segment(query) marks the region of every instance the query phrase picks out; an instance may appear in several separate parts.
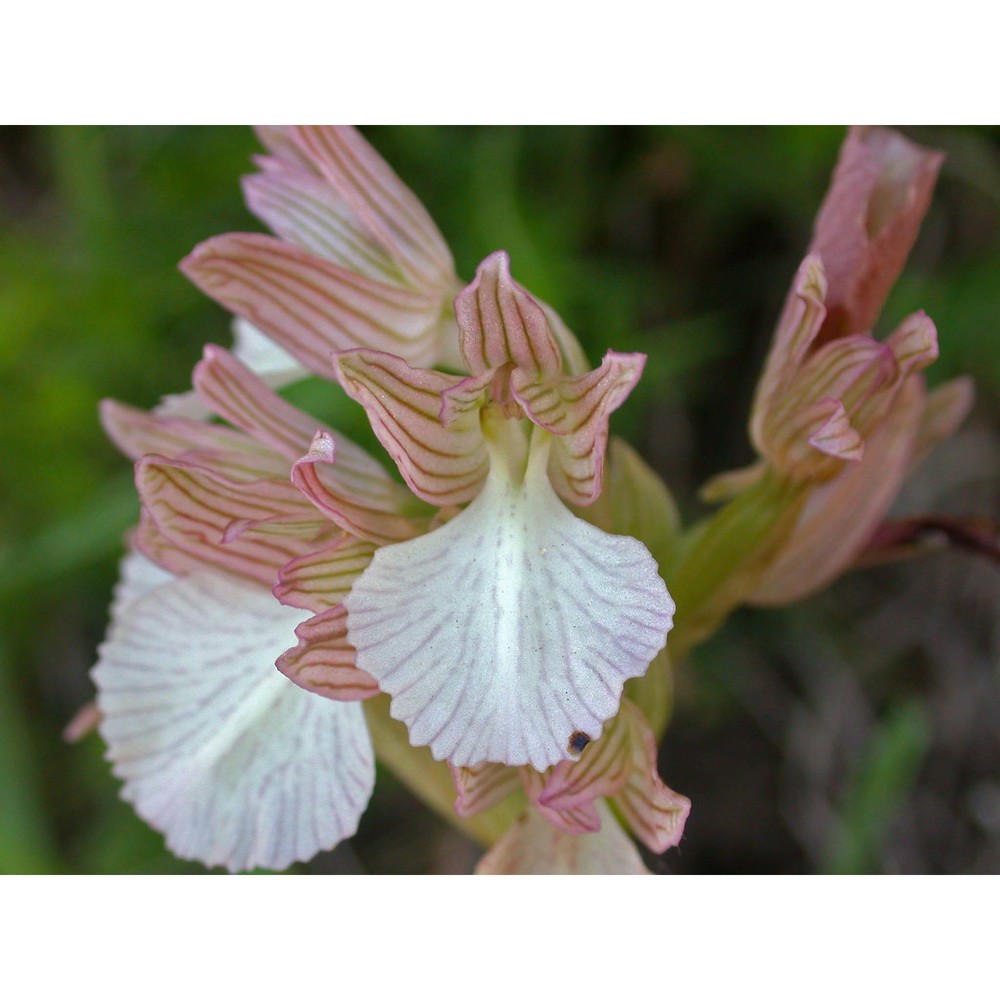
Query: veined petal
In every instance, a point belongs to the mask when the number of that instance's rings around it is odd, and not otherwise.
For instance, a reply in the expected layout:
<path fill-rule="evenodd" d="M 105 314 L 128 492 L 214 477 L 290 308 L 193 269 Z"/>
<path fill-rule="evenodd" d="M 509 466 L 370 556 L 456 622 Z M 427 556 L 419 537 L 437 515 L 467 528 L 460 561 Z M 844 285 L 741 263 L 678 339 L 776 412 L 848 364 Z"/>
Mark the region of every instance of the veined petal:
<path fill-rule="evenodd" d="M 763 454 L 767 446 L 765 425 L 777 400 L 794 373 L 802 364 L 819 331 L 826 315 L 824 303 L 827 287 L 822 261 L 812 253 L 800 265 L 780 317 L 761 377 L 757 386 L 751 413 L 750 434 L 757 451 Z"/>
<path fill-rule="evenodd" d="M 173 459 L 200 455 L 202 462 L 233 478 L 252 479 L 286 474 L 288 464 L 265 445 L 237 431 L 202 421 L 150 413 L 110 400 L 104 400 L 100 405 L 101 422 L 108 436 L 127 457 L 136 460 L 147 454 L 158 454 Z"/>
<path fill-rule="evenodd" d="M 432 364 L 438 355 L 437 326 L 442 307 L 441 299 L 368 279 L 352 271 L 316 257 L 278 239 L 262 234 L 232 233 L 210 239 L 196 247 L 181 263 L 182 272 L 207 294 L 266 333 L 309 368 L 322 376 L 328 374 L 330 353 L 360 345 L 395 353 L 417 364 Z"/>
<path fill-rule="evenodd" d="M 456 316 L 459 327 L 460 347 L 469 371 L 474 375 L 507 365 L 544 377 L 551 377 L 563 373 L 563 361 L 543 309 L 511 276 L 509 257 L 505 251 L 497 251 L 485 259 L 478 268 L 475 279 L 455 299 Z"/>
<path fill-rule="evenodd" d="M 474 397 L 465 396 L 458 402 L 454 396 L 448 399 L 448 424 L 442 423 L 443 393 L 465 385 L 468 379 L 431 370 L 413 368 L 394 355 L 355 349 L 336 356 L 337 374 L 347 393 L 365 408 L 375 434 L 393 459 L 407 483 L 416 495 L 438 507 L 465 503 L 477 496 L 487 472 L 489 461 L 480 427 L 479 408 Z"/>
<path fill-rule="evenodd" d="M 383 159 L 356 129 L 346 126 L 292 126 L 288 133 L 312 167 L 320 173 L 349 204 L 415 287 L 426 287 L 448 290 L 455 282 L 454 267 L 450 251 L 426 209 Z"/>
<path fill-rule="evenodd" d="M 299 641 L 297 646 L 284 652 L 275 662 L 278 670 L 303 689 L 337 701 L 359 701 L 381 693 L 373 677 L 356 667 L 354 650 L 347 638 L 346 612 L 342 605 L 336 605 L 298 625 L 294 632 Z"/>
<path fill-rule="evenodd" d="M 321 430 L 334 444 L 337 455 L 338 474 L 351 479 L 355 489 L 381 493 L 392 481 L 382 466 L 363 449 L 281 398 L 256 375 L 227 351 L 209 344 L 204 351 L 204 358 L 195 368 L 193 379 L 199 393 L 217 414 L 294 461 L 310 448 L 317 431 Z"/>
<path fill-rule="evenodd" d="M 602 824 L 596 798 L 584 797 L 574 804 L 560 808 L 548 806 L 541 798 L 545 790 L 548 771 L 544 775 L 529 767 L 521 767 L 520 771 L 528 797 L 538 812 L 557 828 L 571 834 L 586 834 L 598 832 Z M 568 763 L 564 761 L 559 764 Z"/>
<path fill-rule="evenodd" d="M 328 182 L 309 170 L 282 158 L 258 157 L 255 161 L 262 172 L 242 179 L 245 197 L 249 209 L 279 236 L 296 246 L 375 281 L 402 284 L 402 274 L 382 248 L 367 232 L 364 225 L 347 203 Z"/>
<path fill-rule="evenodd" d="M 852 564 L 884 518 L 899 489 L 910 462 L 924 406 L 925 393 L 919 377 L 911 377 L 905 381 L 881 424 L 866 441 L 865 454 L 860 462 L 845 465 L 835 477 L 813 488 L 790 534 L 747 598 L 748 603 L 766 606 L 785 605 L 822 588 Z"/>
<path fill-rule="evenodd" d="M 499 455 L 479 496 L 453 520 L 427 535 L 379 550 L 347 599 L 350 640 L 357 650 L 357 661 L 392 698 L 391 715 L 407 724 L 413 745 L 428 745 L 435 757 L 468 767 L 487 761 L 544 768 L 574 754 L 569 741 L 578 731 L 596 738 L 605 720 L 616 713 L 624 681 L 642 674 L 665 643 L 674 606 L 646 548 L 634 539 L 609 535 L 575 517 L 556 497 L 547 477 L 547 435 L 539 429 L 522 483 L 514 480 Z"/>
<path fill-rule="evenodd" d="M 283 566 L 278 575 L 278 581 L 272 592 L 282 603 L 318 613 L 337 605 L 347 596 L 353 584 L 370 563 L 375 547 L 372 543 L 347 536 L 343 536 L 332 544 L 295 559 Z"/>
<path fill-rule="evenodd" d="M 512 392 L 530 420 L 555 434 L 549 471 L 556 492 L 568 502 L 581 506 L 593 503 L 601 492 L 609 428 L 609 417 L 626 399 L 641 376 L 646 357 L 640 354 L 622 354 L 609 351 L 599 368 L 579 376 L 542 381 L 519 369 L 511 375 Z"/>
<path fill-rule="evenodd" d="M 494 763 L 487 762 L 471 767 L 457 767 L 450 765 L 451 774 L 456 790 L 455 811 L 460 817 L 467 818 L 489 809 L 498 804 L 516 791 L 520 784 L 520 777 L 517 769 Z"/>
<path fill-rule="evenodd" d="M 655 737 L 644 717 L 637 707 L 625 700 L 618 721 L 626 730 L 629 738 L 627 742 L 630 759 L 626 782 L 614 795 L 614 802 L 627 826 L 653 853 L 662 853 L 680 842 L 691 807 L 690 800 L 667 787 L 660 778 L 657 767 L 657 749 Z"/>
<path fill-rule="evenodd" d="M 318 431 L 307 454 L 294 464 L 291 475 L 292 483 L 314 506 L 347 532 L 374 543 L 383 544 L 410 538 L 419 532 L 421 523 L 425 524 L 430 518 L 410 518 L 411 507 L 417 503 L 403 487 L 393 482 L 386 476 L 381 480 L 356 475 L 340 466 L 338 442 L 328 431 Z"/>
<path fill-rule="evenodd" d="M 598 803 L 600 830 L 596 833 L 576 835 L 557 830 L 535 810 L 530 809 L 483 858 L 477 867 L 476 874 L 571 874 L 650 875 L 635 846 L 603 803 Z"/>
<path fill-rule="evenodd" d="M 150 455 L 136 465 L 136 482 L 145 510 L 150 514 L 165 537 L 200 562 L 270 586 L 275 582 L 279 567 L 328 539 L 331 528 L 286 480 L 263 479 L 250 483 L 233 481 L 190 463 Z M 245 530 L 257 522 L 276 520 L 295 525 L 292 532 L 266 532 Z"/>
<path fill-rule="evenodd" d="M 870 330 L 907 258 L 928 207 L 944 154 L 916 145 L 897 132 L 883 128 L 851 128 L 843 145 L 828 193 L 818 215 L 810 250 L 822 256 L 829 283 L 827 306 L 829 312 L 819 336 L 822 341 Z"/>
<path fill-rule="evenodd" d="M 374 760 L 360 705 L 331 702 L 303 692 L 273 669 L 301 613 L 279 605 L 265 589 L 236 582 L 222 575 L 203 573 L 162 585 L 120 608 L 93 674 L 103 719 L 100 725 L 116 775 L 126 783 L 122 793 L 144 819 L 166 835 L 168 847 L 179 856 L 237 870 L 261 867 L 281 869 L 353 835 L 374 783 Z"/>
<path fill-rule="evenodd" d="M 806 430 L 808 444 L 820 452 L 845 461 L 859 461 L 863 455 L 864 441 L 856 429 L 851 425 L 850 418 L 842 402 L 837 399 L 824 398 L 819 400 L 805 411 L 803 416 L 808 426 L 812 425 L 817 429 L 810 431 Z"/>

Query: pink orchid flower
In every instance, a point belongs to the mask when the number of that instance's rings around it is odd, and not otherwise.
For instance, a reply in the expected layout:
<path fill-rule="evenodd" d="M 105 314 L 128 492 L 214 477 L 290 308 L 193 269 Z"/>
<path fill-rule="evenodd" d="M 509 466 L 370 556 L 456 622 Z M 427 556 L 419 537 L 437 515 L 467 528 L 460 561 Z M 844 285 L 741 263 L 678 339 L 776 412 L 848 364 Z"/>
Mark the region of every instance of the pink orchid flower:
<path fill-rule="evenodd" d="M 917 236 L 943 157 L 887 129 L 854 128 L 847 135 L 828 195 L 818 215 L 810 250 L 795 278 L 757 389 L 750 422 L 750 436 L 762 460 L 750 468 L 716 477 L 705 486 L 706 498 L 720 500 L 752 485 L 768 472 L 810 489 L 798 519 L 777 555 L 757 581 L 749 601 L 766 605 L 790 603 L 824 586 L 852 564 L 885 517 L 907 474 L 933 445 L 954 431 L 972 404 L 971 382 L 955 379 L 928 396 L 921 373 L 938 355 L 935 325 L 922 312 L 909 317 L 882 343 L 873 339 L 870 332 Z"/>
<path fill-rule="evenodd" d="M 200 404 L 232 426 L 104 404 L 105 428 L 135 465 L 143 513 L 95 677 L 108 752 L 128 798 L 179 855 L 231 868 L 284 867 L 352 835 L 374 785 L 373 753 L 359 702 L 385 690 L 394 713 L 409 725 L 412 742 L 461 767 L 489 761 L 543 769 L 578 756 L 580 739 L 594 740 L 617 711 L 624 681 L 641 675 L 664 644 L 674 608 L 652 558 L 639 541 L 606 533 L 574 516 L 559 497 L 585 505 L 600 494 L 610 413 L 622 403 L 641 372 L 642 356 L 610 354 L 596 371 L 570 376 L 547 312 L 513 281 L 503 253 L 490 257 L 457 302 L 461 350 L 471 375 L 454 376 L 410 366 L 400 357 L 364 347 L 336 354 L 337 374 L 350 395 L 361 402 L 412 493 L 357 446 L 288 404 L 232 354 L 210 346 L 194 374 Z M 535 798 L 552 820 L 567 810 L 547 804 L 548 784 Z M 592 825 L 595 807 L 578 807 Z M 293 629 L 300 643 L 286 651 Z"/>

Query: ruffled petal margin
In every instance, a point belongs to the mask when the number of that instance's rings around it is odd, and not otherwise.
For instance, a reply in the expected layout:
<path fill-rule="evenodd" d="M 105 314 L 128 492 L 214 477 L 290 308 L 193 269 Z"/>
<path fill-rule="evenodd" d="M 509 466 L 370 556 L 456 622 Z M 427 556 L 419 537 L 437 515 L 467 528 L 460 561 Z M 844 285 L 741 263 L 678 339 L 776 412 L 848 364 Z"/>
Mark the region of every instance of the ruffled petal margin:
<path fill-rule="evenodd" d="M 135 599 L 121 602 L 93 674 L 103 718 L 100 727 L 116 775 L 124 781 L 123 795 L 146 821 L 165 834 L 168 847 L 181 857 L 238 871 L 260 867 L 278 869 L 302 861 L 354 834 L 374 785 L 374 757 L 360 705 L 330 701 L 302 691 L 275 670 L 275 662 L 303 613 L 280 606 L 267 590 L 207 572 L 155 585 Z"/>
<path fill-rule="evenodd" d="M 557 498 L 546 475 L 547 447 L 534 448 L 524 480 L 517 484 L 495 464 L 480 495 L 460 514 L 430 534 L 380 549 L 347 598 L 349 639 L 357 651 L 357 661 L 392 698 L 391 715 L 407 724 L 413 745 L 428 745 L 435 757 L 466 768 L 486 761 L 543 768 L 576 755 L 570 739 L 579 732 L 596 739 L 605 720 L 616 714 L 625 680 L 642 674 L 665 643 L 674 608 L 650 552 L 635 539 L 610 535 L 575 517 Z"/>

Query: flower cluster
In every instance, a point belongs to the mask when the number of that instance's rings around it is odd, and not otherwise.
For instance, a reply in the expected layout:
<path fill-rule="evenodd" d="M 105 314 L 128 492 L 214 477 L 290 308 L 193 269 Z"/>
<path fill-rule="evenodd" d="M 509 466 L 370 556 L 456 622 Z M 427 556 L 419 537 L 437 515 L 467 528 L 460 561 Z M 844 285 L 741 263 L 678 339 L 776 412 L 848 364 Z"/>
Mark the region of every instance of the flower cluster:
<path fill-rule="evenodd" d="M 907 472 L 959 423 L 971 404 L 970 382 L 959 379 L 928 394 L 921 373 L 938 355 L 935 326 L 922 312 L 908 318 L 882 343 L 870 331 L 915 239 L 942 159 L 887 129 L 850 131 L 810 246 L 789 293 L 754 400 L 749 433 L 759 459 L 750 468 L 717 476 L 704 488 L 707 499 L 728 501 L 718 512 L 684 531 L 666 488 L 634 452 L 609 437 L 609 419 L 641 377 L 645 357 L 609 351 L 594 369 L 560 316 L 514 281 L 505 251 L 488 255 L 467 287 L 457 278 L 448 246 L 421 204 L 356 130 L 274 126 L 259 131 L 267 152 L 245 183 L 247 204 L 275 235 L 235 233 L 209 239 L 182 262 L 183 273 L 238 317 L 235 350 L 209 346 L 193 374 L 193 392 L 169 399 L 152 414 L 107 401 L 101 411 L 110 438 L 134 461 L 142 508 L 95 673 L 103 738 L 125 796 L 179 855 L 235 870 L 285 867 L 353 835 L 372 792 L 376 754 L 420 795 L 490 845 L 479 872 L 646 872 L 630 833 L 656 854 L 679 843 L 691 804 L 658 776 L 656 742 L 669 716 L 670 664 L 664 647 L 679 603 L 670 656 L 680 658 L 741 603 L 786 604 L 824 585 L 851 566 L 876 534 Z M 360 405 L 399 477 L 346 437 L 293 406 L 277 389 L 309 373 Z"/>
<path fill-rule="evenodd" d="M 178 854 L 231 868 L 284 867 L 353 834 L 374 785 L 374 753 L 360 702 L 385 692 L 413 747 L 425 746 L 460 773 L 525 773 L 533 810 L 559 830 L 592 835 L 602 827 L 594 800 L 610 796 L 635 833 L 660 852 L 679 840 L 688 802 L 665 788 L 656 773 L 655 740 L 640 712 L 621 701 L 624 682 L 641 676 L 664 645 L 674 607 L 649 551 L 633 538 L 610 534 L 570 512 L 602 494 L 610 413 L 623 403 L 642 372 L 643 356 L 611 353 L 592 371 L 566 325 L 513 281 L 505 252 L 486 258 L 471 285 L 459 292 L 449 252 L 426 212 L 359 134 L 347 129 L 263 129 L 270 152 L 246 184 L 248 204 L 279 235 L 231 234 L 202 243 L 181 266 L 186 274 L 309 371 L 333 377 L 362 406 L 406 487 L 358 446 L 294 407 L 235 353 L 209 346 L 193 375 L 197 403 L 225 425 L 170 409 L 150 415 L 110 401 L 102 409 L 106 431 L 135 464 L 142 513 L 96 670 L 102 731 L 126 796 Z M 636 867 L 639 857 L 619 830 L 616 852 L 619 867 Z"/>

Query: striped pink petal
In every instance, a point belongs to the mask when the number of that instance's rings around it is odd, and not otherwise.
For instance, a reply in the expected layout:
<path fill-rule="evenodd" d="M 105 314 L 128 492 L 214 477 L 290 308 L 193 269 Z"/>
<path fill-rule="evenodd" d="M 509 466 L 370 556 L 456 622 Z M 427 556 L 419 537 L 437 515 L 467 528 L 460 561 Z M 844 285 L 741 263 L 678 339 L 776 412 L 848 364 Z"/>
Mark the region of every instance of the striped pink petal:
<path fill-rule="evenodd" d="M 502 461 L 495 462 L 479 496 L 451 521 L 427 535 L 379 550 L 347 599 L 350 640 L 357 650 L 357 661 L 391 697 L 391 715 L 407 724 L 413 745 L 428 745 L 435 757 L 467 768 L 486 761 L 544 768 L 574 754 L 569 741 L 577 732 L 596 737 L 604 721 L 616 713 L 625 679 L 641 675 L 664 644 L 674 608 L 649 552 L 635 539 L 609 535 L 575 517 L 555 496 L 546 473 L 548 450 L 543 443 L 534 448 L 522 483 L 510 477 Z"/>
<path fill-rule="evenodd" d="M 824 303 L 827 287 L 822 261 L 815 255 L 808 255 L 799 267 L 774 334 L 763 372 L 758 382 L 751 413 L 750 430 L 752 440 L 758 452 L 763 454 L 766 449 L 765 423 L 789 382 L 804 361 L 818 334 L 826 315 Z"/>
<path fill-rule="evenodd" d="M 660 778 L 657 768 L 657 745 L 653 733 L 641 712 L 629 702 L 623 702 L 620 724 L 627 728 L 630 759 L 627 782 L 614 796 L 614 803 L 627 827 L 654 853 L 662 853 L 680 842 L 691 807 L 690 800 L 667 787 Z"/>
<path fill-rule="evenodd" d="M 520 370 L 514 372 L 511 379 L 513 394 L 531 421 L 557 435 L 553 447 L 550 474 L 556 491 L 568 502 L 582 506 L 594 502 L 601 492 L 609 430 L 609 417 L 626 399 L 641 376 L 646 359 L 644 355 L 608 352 L 599 368 L 576 377 L 539 380 Z"/>
<path fill-rule="evenodd" d="M 554 376 L 563 372 L 563 361 L 542 307 L 511 277 L 509 257 L 505 251 L 497 251 L 485 259 L 478 268 L 475 279 L 455 299 L 456 316 L 459 326 L 461 351 L 470 372 L 477 376 L 488 370 L 510 365 L 529 373 L 546 377 Z"/>
<path fill-rule="evenodd" d="M 125 455 L 136 460 L 147 454 L 158 454 L 173 459 L 191 457 L 232 478 L 249 480 L 287 474 L 288 464 L 268 447 L 237 431 L 202 421 L 179 417 L 170 417 L 144 411 L 110 400 L 103 400 L 100 407 L 101 422 L 108 436 Z"/>
<path fill-rule="evenodd" d="M 340 353 L 336 359 L 338 376 L 347 393 L 365 408 L 374 432 L 396 464 L 411 490 L 420 498 L 438 507 L 466 503 L 478 494 L 487 472 L 489 462 L 480 426 L 479 411 L 484 395 L 483 389 L 466 391 L 469 380 L 427 369 L 415 369 L 396 356 L 371 351 L 359 350 Z M 447 397 L 447 425 L 442 421 L 443 393 L 460 388 L 464 391 Z"/>
<path fill-rule="evenodd" d="M 317 516 L 315 511 L 287 480 L 265 479 L 248 483 L 232 480 L 191 463 L 151 455 L 136 464 L 136 483 L 144 509 L 154 520 L 162 535 L 187 555 L 210 567 L 216 567 L 272 587 L 281 566 L 328 539 L 333 527 Z M 278 530 L 257 530 L 246 530 L 259 522 L 280 523 Z"/>
<path fill-rule="evenodd" d="M 360 706 L 321 699 L 300 690 L 274 669 L 274 660 L 286 646 L 301 613 L 279 605 L 266 589 L 205 572 L 159 584 L 119 606 L 93 674 L 102 718 L 100 726 L 116 775 L 125 782 L 122 794 L 148 823 L 165 834 L 168 847 L 179 856 L 238 871 L 259 867 L 282 869 L 354 834 L 374 784 L 374 757 Z"/>
<path fill-rule="evenodd" d="M 347 638 L 346 612 L 341 604 L 328 609 L 297 626 L 295 634 L 299 641 L 297 646 L 284 652 L 275 662 L 278 670 L 300 687 L 308 691 L 336 701 L 359 701 L 380 694 L 376 681 L 355 665 L 355 652 Z"/>
<path fill-rule="evenodd" d="M 293 465 L 291 476 L 292 483 L 313 505 L 344 530 L 360 538 L 376 544 L 387 544 L 413 537 L 427 524 L 431 516 L 429 508 L 424 511 L 416 509 L 419 504 L 406 490 L 386 477 L 380 482 L 372 478 L 358 476 L 338 464 L 338 441 L 328 431 L 318 431 L 308 452 Z"/>
<path fill-rule="evenodd" d="M 836 476 L 814 488 L 776 559 L 767 568 L 748 599 L 749 603 L 767 606 L 788 604 L 822 588 L 851 565 L 884 518 L 897 494 L 910 463 L 924 407 L 925 395 L 920 379 L 911 377 L 905 381 L 881 424 L 866 440 L 865 454 L 860 462 L 844 465 Z"/>
<path fill-rule="evenodd" d="M 355 581 L 370 563 L 375 547 L 372 543 L 345 535 L 330 545 L 292 560 L 280 569 L 273 593 L 282 603 L 319 613 L 338 604 L 346 597 Z"/>
<path fill-rule="evenodd" d="M 346 126 L 292 126 L 288 133 L 312 168 L 322 175 L 348 204 L 397 265 L 414 287 L 448 289 L 455 283 L 453 260 L 448 247 L 426 209 L 383 159 L 356 129 Z"/>
<path fill-rule="evenodd" d="M 402 284 L 402 275 L 383 249 L 371 236 L 347 203 L 330 184 L 309 170 L 282 158 L 260 157 L 255 161 L 261 172 L 243 179 L 245 199 L 250 210 L 280 237 L 308 252 L 375 281 L 391 284 Z"/>
<path fill-rule="evenodd" d="M 467 818 L 489 809 L 500 803 L 517 790 L 521 783 L 518 770 L 504 765 L 492 763 L 483 763 L 472 767 L 457 767 L 450 765 L 451 774 L 456 790 L 455 811 L 460 817 Z"/>
<path fill-rule="evenodd" d="M 196 247 L 180 264 L 186 276 L 223 306 L 248 320 L 318 375 L 327 375 L 330 352 L 360 346 L 393 352 L 417 364 L 433 364 L 439 352 L 437 326 L 443 305 L 440 298 L 377 282 L 267 235 L 232 233 L 210 239 Z"/>

